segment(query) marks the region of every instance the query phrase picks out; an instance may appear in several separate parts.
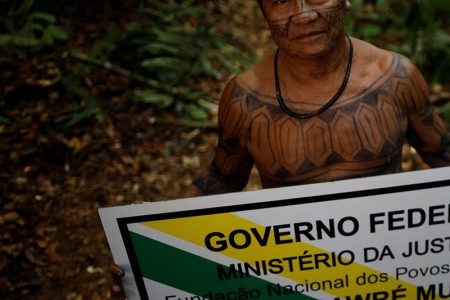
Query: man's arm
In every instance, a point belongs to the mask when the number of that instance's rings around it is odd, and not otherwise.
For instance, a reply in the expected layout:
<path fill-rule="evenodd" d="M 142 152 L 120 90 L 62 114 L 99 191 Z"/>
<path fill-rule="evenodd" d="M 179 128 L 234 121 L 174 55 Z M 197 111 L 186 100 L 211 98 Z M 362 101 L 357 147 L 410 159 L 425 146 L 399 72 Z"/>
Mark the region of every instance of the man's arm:
<path fill-rule="evenodd" d="M 411 99 L 413 104 L 413 109 L 409 112 L 407 137 L 408 141 L 420 154 L 424 161 L 432 167 L 450 166 L 450 135 L 446 127 L 444 122 L 433 107 L 429 100 L 429 90 L 426 82 L 419 70 L 409 60 L 405 59 L 405 66 L 412 80 L 414 87 L 410 87 L 417 92 L 411 94 L 417 99 Z"/>
<path fill-rule="evenodd" d="M 248 181 L 251 169 L 253 165 L 253 161 L 247 149 L 248 127 L 248 110 L 246 104 L 246 95 L 236 94 L 234 88 L 235 84 L 235 78 L 226 85 L 219 104 L 218 123 L 219 121 L 218 143 L 213 161 L 207 173 L 196 179 L 188 190 L 185 196 L 189 197 L 214 194 L 234 192 L 242 190 L 246 185 Z"/>

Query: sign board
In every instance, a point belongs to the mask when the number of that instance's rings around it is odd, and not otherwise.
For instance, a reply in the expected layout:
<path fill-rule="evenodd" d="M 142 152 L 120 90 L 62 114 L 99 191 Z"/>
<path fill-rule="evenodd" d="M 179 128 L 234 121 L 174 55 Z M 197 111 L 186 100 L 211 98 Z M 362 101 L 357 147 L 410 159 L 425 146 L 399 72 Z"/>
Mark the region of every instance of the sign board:
<path fill-rule="evenodd" d="M 171 300 L 200 299 L 204 300 L 263 299 L 418 299 L 450 299 L 450 167 L 437 169 L 300 186 L 195 198 L 100 209 L 100 215 L 115 262 L 125 270 L 124 286 L 130 299 Z"/>

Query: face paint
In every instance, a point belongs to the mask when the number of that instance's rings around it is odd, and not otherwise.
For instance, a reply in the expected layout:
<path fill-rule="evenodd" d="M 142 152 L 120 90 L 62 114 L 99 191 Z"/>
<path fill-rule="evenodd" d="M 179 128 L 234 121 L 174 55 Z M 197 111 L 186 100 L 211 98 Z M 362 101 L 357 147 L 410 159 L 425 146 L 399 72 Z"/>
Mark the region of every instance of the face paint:
<path fill-rule="evenodd" d="M 346 7 L 345 0 L 339 0 L 339 4 L 331 5 L 337 1 L 318 1 L 309 0 L 307 7 L 304 0 L 301 3 L 287 0 L 284 4 L 265 4 L 264 9 L 265 15 L 274 40 L 278 46 L 284 50 L 294 54 L 313 55 L 318 55 L 322 51 L 330 47 L 330 44 L 342 37 L 344 32 L 343 23 Z M 323 38 L 322 43 L 315 43 L 314 38 Z M 297 9 L 299 4 L 301 5 L 301 10 Z M 290 7 L 283 7 L 283 5 L 290 5 Z"/>
<path fill-rule="evenodd" d="M 274 19 L 268 19 L 267 23 L 276 25 L 280 23 L 286 23 L 297 19 L 301 19 L 313 13 L 329 13 L 341 10 L 345 8 L 345 0 L 340 1 L 340 3 L 336 5 L 332 5 L 334 1 L 328 1 L 319 5 L 317 4 L 310 4 L 306 8 L 305 0 L 301 0 L 301 12 L 296 12 L 297 9 L 295 4 L 283 4 L 287 6 L 283 8 L 269 7 L 269 8 Z M 292 3 L 296 2 L 291 0 Z"/>

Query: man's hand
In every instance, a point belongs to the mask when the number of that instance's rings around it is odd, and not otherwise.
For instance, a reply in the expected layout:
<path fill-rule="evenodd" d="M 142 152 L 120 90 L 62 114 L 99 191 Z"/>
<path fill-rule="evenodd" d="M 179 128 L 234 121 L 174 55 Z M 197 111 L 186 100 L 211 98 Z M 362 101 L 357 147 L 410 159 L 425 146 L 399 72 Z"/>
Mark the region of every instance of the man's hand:
<path fill-rule="evenodd" d="M 125 273 L 122 269 L 113 263 L 111 263 L 109 267 L 109 272 L 112 278 L 110 290 L 111 298 L 113 300 L 125 300 L 127 299 L 124 292 L 121 279 L 124 277 Z"/>

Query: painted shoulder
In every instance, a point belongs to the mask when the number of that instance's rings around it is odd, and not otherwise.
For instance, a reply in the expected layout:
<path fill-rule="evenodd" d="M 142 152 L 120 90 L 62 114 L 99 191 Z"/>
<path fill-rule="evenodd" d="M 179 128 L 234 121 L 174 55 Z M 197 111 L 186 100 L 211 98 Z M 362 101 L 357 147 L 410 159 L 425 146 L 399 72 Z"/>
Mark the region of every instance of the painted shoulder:
<path fill-rule="evenodd" d="M 382 49 L 363 41 L 357 39 L 353 39 L 360 55 L 359 59 L 363 62 L 359 65 L 362 66 L 359 74 L 359 78 L 363 78 L 366 76 L 372 76 L 368 72 L 383 74 L 380 84 L 383 84 L 400 102 L 399 104 L 403 107 L 406 112 L 417 112 L 424 109 L 428 101 L 429 91 L 427 83 L 420 71 L 410 59 L 403 55 L 398 53 Z"/>
<path fill-rule="evenodd" d="M 273 57 L 274 53 L 269 53 L 258 63 L 243 73 L 232 78 L 227 84 L 222 94 L 219 104 L 219 113 L 218 117 L 220 134 L 227 136 L 239 135 L 242 137 L 247 136 L 250 125 L 251 114 L 261 108 L 268 107 L 271 109 L 277 109 L 275 94 L 273 75 Z"/>
<path fill-rule="evenodd" d="M 240 110 L 241 111 L 246 111 L 250 105 L 254 110 L 257 106 L 267 104 L 276 105 L 274 82 L 273 63 L 274 52 L 270 52 L 262 58 L 260 62 L 254 65 L 246 71 L 234 77 L 229 81 L 224 90 L 220 101 L 219 116 L 231 108 Z"/>
<path fill-rule="evenodd" d="M 273 102 L 273 95 L 275 94 L 274 71 L 274 66 L 273 64 L 275 51 L 271 51 L 264 56 L 260 61 L 245 72 L 237 76 L 236 79 L 237 84 L 248 93 L 259 98 L 268 97 L 264 100 L 271 102 L 270 99 L 271 98 Z"/>
<path fill-rule="evenodd" d="M 248 92 L 239 85 L 238 80 L 238 76 L 234 76 L 227 84 L 223 91 L 219 104 L 218 120 L 219 130 L 219 136 L 239 136 L 244 132 L 248 122 Z"/>
<path fill-rule="evenodd" d="M 403 55 L 398 53 L 380 48 L 374 45 L 362 40 L 356 38 L 352 38 L 357 55 L 357 59 L 361 60 L 368 70 L 367 66 L 375 67 L 383 71 L 389 69 L 393 62 L 394 62 L 402 66 L 401 71 L 403 71 L 403 76 L 412 77 L 422 76 L 418 69 L 410 59 Z"/>

